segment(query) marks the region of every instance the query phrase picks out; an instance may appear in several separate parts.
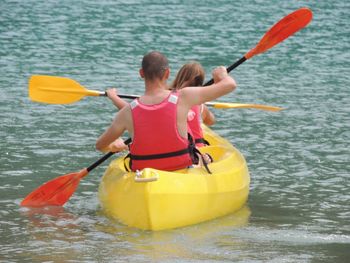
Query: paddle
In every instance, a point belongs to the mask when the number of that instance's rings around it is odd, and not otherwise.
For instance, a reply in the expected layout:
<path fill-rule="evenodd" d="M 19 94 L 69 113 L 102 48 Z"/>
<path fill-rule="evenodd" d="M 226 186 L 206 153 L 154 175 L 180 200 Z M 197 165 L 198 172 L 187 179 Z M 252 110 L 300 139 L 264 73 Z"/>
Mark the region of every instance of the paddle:
<path fill-rule="evenodd" d="M 21 203 L 22 206 L 33 206 L 58 205 L 63 205 L 75 191 L 81 178 L 85 177 L 89 172 L 110 157 L 114 153 L 108 153 L 86 169 L 84 169 L 77 173 L 73 173 L 64 175 L 52 180 L 41 186 L 28 195 Z M 240 60 L 230 66 L 227 70 L 229 72 L 233 69 L 241 64 L 248 59 L 258 54 L 266 51 L 290 36 L 304 27 L 312 20 L 312 12 L 306 8 L 301 8 L 283 18 L 268 31 L 260 41 L 257 46 L 244 55 Z M 89 91 L 85 91 L 75 86 L 77 90 L 75 99 L 91 92 Z M 100 96 L 101 93 L 92 92 L 93 96 Z M 70 81 L 66 80 L 61 81 L 66 81 L 66 85 L 69 89 Z M 55 91 L 53 86 L 53 91 L 52 92 L 57 94 L 60 92 Z M 210 85 L 212 80 L 205 84 Z M 50 99 L 54 100 L 53 95 Z"/>
<path fill-rule="evenodd" d="M 74 80 L 68 78 L 62 77 L 42 75 L 33 75 L 29 81 L 29 97 L 34 101 L 43 103 L 56 104 L 66 104 L 73 103 L 80 100 L 86 96 L 107 96 L 106 92 L 95 91 L 87 89 Z M 134 96 L 123 95 L 122 98 L 133 99 Z"/>
<path fill-rule="evenodd" d="M 91 90 L 85 88 L 77 82 L 68 78 L 40 75 L 33 75 L 29 82 L 29 96 L 33 101 L 54 104 L 66 104 L 78 101 L 85 96 L 106 96 L 106 92 L 102 92 Z M 301 8 L 286 16 L 268 30 L 256 46 L 248 52 L 239 60 L 227 68 L 228 73 L 247 60 L 255 56 L 268 50 L 303 28 L 312 20 L 312 13 L 310 9 L 306 8 Z M 135 96 L 122 95 L 118 95 L 122 98 L 127 98 L 131 99 Z M 212 78 L 204 85 L 210 85 L 214 82 Z"/>
<path fill-rule="evenodd" d="M 312 18 L 312 11 L 309 9 L 304 7 L 297 10 L 291 13 L 283 18 L 269 29 L 261 39 L 255 47 L 248 52 L 240 59 L 236 62 L 227 68 L 227 72 L 231 71 L 247 60 L 258 54 L 265 52 L 274 46 L 278 44 L 287 38 L 300 30 L 306 26 L 311 22 Z M 204 85 L 209 85 L 213 84 L 213 79 L 212 79 Z"/>
<path fill-rule="evenodd" d="M 20 205 L 23 206 L 33 207 L 52 206 L 60 206 L 64 205 L 75 191 L 81 179 L 87 175 L 91 171 L 102 163 L 115 153 L 109 152 L 94 163 L 88 167 L 81 170 L 79 172 L 66 174 L 53 179 L 47 182 L 36 189 L 26 196 Z"/>
<path fill-rule="evenodd" d="M 218 109 L 238 108 L 251 108 L 268 111 L 272 111 L 275 112 L 283 110 L 283 108 L 279 107 L 266 105 L 256 104 L 251 104 L 233 103 L 215 102 L 208 102 L 204 104 Z"/>
<path fill-rule="evenodd" d="M 42 75 L 33 75 L 29 82 L 29 95 L 32 100 L 38 102 L 54 104 L 66 104 L 75 102 L 80 100 L 85 96 L 107 96 L 106 92 L 102 92 L 93 90 L 89 90 L 84 87 L 74 80 L 68 78 L 62 77 Z M 268 111 L 278 111 L 283 109 L 279 107 L 253 104 L 232 103 L 211 102 L 205 104 L 207 105 L 216 108 L 222 109 L 227 108 L 253 108 Z M 134 99 L 139 97 L 138 95 L 134 95 L 118 94 L 119 97 L 127 99 Z"/>

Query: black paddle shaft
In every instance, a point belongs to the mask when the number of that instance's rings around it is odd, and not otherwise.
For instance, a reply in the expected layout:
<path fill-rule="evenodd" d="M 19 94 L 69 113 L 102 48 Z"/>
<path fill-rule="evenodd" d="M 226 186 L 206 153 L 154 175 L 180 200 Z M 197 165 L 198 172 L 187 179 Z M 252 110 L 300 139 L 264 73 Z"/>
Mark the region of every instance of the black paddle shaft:
<path fill-rule="evenodd" d="M 103 156 L 98 160 L 87 168 L 88 173 L 89 172 L 98 166 L 106 160 L 115 153 L 112 152 L 110 152 L 108 153 Z"/>
<path fill-rule="evenodd" d="M 233 70 L 233 69 L 237 67 L 241 64 L 247 60 L 245 56 L 243 56 L 243 57 L 233 64 L 226 69 L 228 73 Z M 204 84 L 204 86 L 208 86 L 213 84 L 214 82 L 214 80 L 212 79 L 210 80 Z"/>
<path fill-rule="evenodd" d="M 131 95 L 121 94 L 117 94 L 120 98 L 129 99 L 134 99 L 140 97 L 137 95 Z M 107 92 L 102 92 L 100 96 L 107 96 Z"/>

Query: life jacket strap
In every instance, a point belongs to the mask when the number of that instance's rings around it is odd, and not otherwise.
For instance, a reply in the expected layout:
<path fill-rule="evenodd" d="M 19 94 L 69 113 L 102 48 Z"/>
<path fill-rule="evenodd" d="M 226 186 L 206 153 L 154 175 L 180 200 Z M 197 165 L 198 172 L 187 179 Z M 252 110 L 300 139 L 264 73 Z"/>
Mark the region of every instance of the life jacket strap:
<path fill-rule="evenodd" d="M 209 174 L 212 174 L 208 166 L 208 164 L 199 150 L 196 148 L 195 143 L 196 141 L 193 140 L 193 138 L 190 133 L 188 133 L 188 137 L 189 143 L 190 154 L 193 164 L 198 164 L 199 162 L 199 155 L 201 159 L 204 166 L 204 167 Z M 209 146 L 209 143 L 208 144 Z"/>
<path fill-rule="evenodd" d="M 198 143 L 202 143 L 206 145 L 210 145 L 210 144 L 206 139 L 202 138 L 199 138 L 195 139 L 195 141 L 196 145 Z"/>
<path fill-rule="evenodd" d="M 189 153 L 189 149 L 187 148 L 177 151 L 165 153 L 156 154 L 148 155 L 139 155 L 129 154 L 129 157 L 134 160 L 149 160 L 166 158 L 173 157 L 181 155 L 188 153 Z"/>
<path fill-rule="evenodd" d="M 149 160 L 165 158 L 173 157 L 182 155 L 188 153 L 189 153 L 193 164 L 198 164 L 199 162 L 199 157 L 197 156 L 200 156 L 203 164 L 206 170 L 209 174 L 212 174 L 209 168 L 207 163 L 200 152 L 195 146 L 194 141 L 191 135 L 188 132 L 189 147 L 178 151 L 177 151 L 166 153 L 155 154 L 149 155 L 135 155 L 130 153 L 125 156 L 124 161 L 124 167 L 126 171 L 131 171 L 132 163 L 133 160 Z M 129 159 L 129 163 L 128 168 L 126 164 L 126 159 Z M 126 144 L 130 144 L 131 140 L 131 138 L 129 138 Z"/>

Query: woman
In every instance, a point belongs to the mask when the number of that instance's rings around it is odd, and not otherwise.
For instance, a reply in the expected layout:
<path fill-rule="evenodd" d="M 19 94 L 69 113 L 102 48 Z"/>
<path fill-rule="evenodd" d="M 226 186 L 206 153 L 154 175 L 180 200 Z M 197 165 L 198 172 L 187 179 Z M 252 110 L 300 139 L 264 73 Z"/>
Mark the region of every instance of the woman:
<path fill-rule="evenodd" d="M 193 106 L 188 115 L 188 124 L 190 133 L 194 139 L 197 147 L 200 147 L 208 144 L 203 137 L 203 131 L 201 127 L 202 122 L 209 126 L 213 125 L 215 122 L 215 117 L 204 104 L 200 105 Z M 191 62 L 182 66 L 177 74 L 175 79 L 172 84 L 171 89 L 178 90 L 187 87 L 198 87 L 203 86 L 205 76 L 205 72 L 203 68 L 199 63 L 195 62 Z"/>

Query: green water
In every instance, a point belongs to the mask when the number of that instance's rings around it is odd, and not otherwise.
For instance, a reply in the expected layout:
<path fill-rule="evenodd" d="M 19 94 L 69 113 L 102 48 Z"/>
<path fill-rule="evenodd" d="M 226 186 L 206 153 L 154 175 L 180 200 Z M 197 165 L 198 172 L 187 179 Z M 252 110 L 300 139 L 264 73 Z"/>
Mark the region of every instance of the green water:
<path fill-rule="evenodd" d="M 160 1 L 107 1 L 29 1 L 1 0 L 0 5 L 0 232 L 0 262 L 270 262 L 348 262 L 350 255 L 350 196 L 349 192 L 350 154 L 350 28 L 349 23 L 350 1 L 242 1 Z M 81 182 L 75 194 L 63 208 L 37 209 L 20 208 L 19 203 L 31 191 L 44 182 L 63 174 L 80 170 L 98 159 L 102 155 L 94 150 L 95 140 L 110 122 L 116 110 L 110 102 L 103 98 L 86 98 L 73 105 L 47 105 L 30 102 L 27 92 L 28 78 L 35 73 L 70 77 L 90 89 L 102 90 L 116 85 L 121 93 L 140 94 L 144 84 L 137 74 L 142 54 L 150 50 L 159 50 L 168 55 L 172 69 L 171 80 L 182 64 L 190 60 L 200 61 L 209 75 L 214 66 L 231 64 L 252 48 L 271 25 L 287 14 L 302 6 L 311 7 L 315 17 L 308 27 L 266 53 L 251 59 L 232 72 L 239 85 L 238 90 L 219 100 L 228 102 L 257 103 L 286 107 L 285 111 L 274 113 L 245 109 L 214 110 L 218 122 L 213 129 L 236 145 L 246 157 L 251 175 L 251 191 L 247 207 L 238 213 L 205 223 L 184 228 L 153 233 L 129 228 L 107 218 L 100 212 L 97 196 L 97 187 L 108 162 L 95 170 Z"/>

